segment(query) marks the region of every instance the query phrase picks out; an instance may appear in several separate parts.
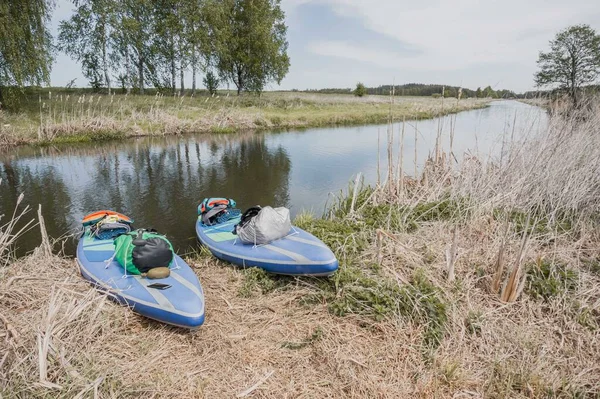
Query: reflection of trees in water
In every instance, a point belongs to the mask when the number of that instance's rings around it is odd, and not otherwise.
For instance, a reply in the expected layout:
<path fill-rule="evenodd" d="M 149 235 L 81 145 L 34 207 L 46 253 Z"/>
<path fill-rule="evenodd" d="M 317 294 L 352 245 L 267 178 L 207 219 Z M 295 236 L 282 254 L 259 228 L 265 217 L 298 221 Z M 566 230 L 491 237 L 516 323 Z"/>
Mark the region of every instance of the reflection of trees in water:
<path fill-rule="evenodd" d="M 28 221 L 37 217 L 37 207 L 41 204 L 46 227 L 51 237 L 58 237 L 71 232 L 72 220 L 70 213 L 71 205 L 70 194 L 60 175 L 54 167 L 48 167 L 38 171 L 20 163 L 7 161 L 1 164 L 2 168 L 0 175 L 4 181 L 0 185 L 0 214 L 4 214 L 3 223 L 12 215 L 19 195 L 24 192 L 24 199 L 18 209 L 23 209 L 27 204 L 32 209 L 21 221 L 17 226 L 17 231 Z M 17 255 L 22 255 L 30 251 L 41 243 L 39 228 L 34 228 L 22 236 L 17 242 Z"/>
<path fill-rule="evenodd" d="M 237 198 L 245 207 L 257 204 L 268 205 L 289 206 L 289 176 L 291 165 L 288 155 L 282 147 L 270 149 L 265 145 L 263 136 L 256 136 L 225 147 L 222 152 L 219 161 L 201 167 L 200 178 L 200 186 L 207 196 L 216 195 Z"/>
<path fill-rule="evenodd" d="M 267 205 L 289 206 L 288 182 L 291 165 L 287 154 L 282 147 L 270 148 L 265 144 L 264 136 L 254 134 L 242 136 L 236 135 L 177 137 L 165 139 L 150 138 L 97 145 L 17 150 L 15 154 L 1 156 L 0 213 L 11 214 L 19 194 L 25 192 L 25 203 L 36 209 L 41 202 L 49 234 L 54 237 L 61 236 L 79 225 L 79 218 L 86 213 L 100 209 L 114 209 L 130 215 L 136 220 L 136 226 L 153 227 L 167 234 L 179 248 L 185 248 L 195 236 L 194 227 L 197 205 L 202 198 L 209 196 L 222 196 L 234 198 L 244 207 L 260 204 Z M 40 243 L 39 232 L 36 228 L 21 241 L 23 251 L 32 249 Z M 82 165 L 86 166 L 81 170 L 75 170 L 72 165 Z M 67 250 L 74 254 L 74 242 Z M 64 182 L 74 182 L 69 187 Z"/>
<path fill-rule="evenodd" d="M 237 199 L 243 207 L 258 204 L 270 204 L 287 206 L 289 202 L 288 187 L 290 160 L 282 148 L 270 149 L 265 145 L 263 136 L 219 138 L 198 142 L 194 138 L 160 145 L 141 143 L 122 150 L 120 154 L 103 154 L 93 161 L 97 167 L 91 184 L 84 190 L 82 204 L 85 209 L 114 208 L 132 216 L 138 226 L 153 227 L 167 234 L 181 247 L 194 235 L 193 225 L 196 215 L 196 207 L 201 199 L 208 196 L 224 196 Z"/>

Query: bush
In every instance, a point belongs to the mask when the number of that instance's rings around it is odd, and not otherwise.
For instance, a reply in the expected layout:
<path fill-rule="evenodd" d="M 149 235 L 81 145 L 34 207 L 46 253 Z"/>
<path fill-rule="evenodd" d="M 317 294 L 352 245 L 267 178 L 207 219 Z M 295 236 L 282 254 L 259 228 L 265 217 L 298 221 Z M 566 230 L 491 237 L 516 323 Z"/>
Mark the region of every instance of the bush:
<path fill-rule="evenodd" d="M 363 97 L 366 93 L 366 88 L 363 83 L 359 82 L 358 82 L 354 91 L 354 95 L 358 97 Z"/>
<path fill-rule="evenodd" d="M 436 99 L 441 97 L 441 94 L 439 93 L 433 93 L 432 96 L 432 98 L 436 98 Z"/>
<path fill-rule="evenodd" d="M 212 71 L 208 71 L 205 76 L 203 80 L 203 82 L 208 91 L 209 91 L 210 95 L 214 95 L 216 92 L 218 87 L 219 81 L 217 77 Z"/>

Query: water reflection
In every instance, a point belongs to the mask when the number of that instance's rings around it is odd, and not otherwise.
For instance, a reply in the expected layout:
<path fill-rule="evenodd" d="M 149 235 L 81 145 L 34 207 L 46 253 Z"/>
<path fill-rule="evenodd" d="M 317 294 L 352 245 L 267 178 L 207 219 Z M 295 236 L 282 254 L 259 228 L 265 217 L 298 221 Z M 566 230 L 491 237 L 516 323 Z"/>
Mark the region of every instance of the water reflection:
<path fill-rule="evenodd" d="M 1 164 L 0 176 L 2 180 L 0 187 L 0 213 L 4 215 L 1 222 L 6 223 L 11 216 L 16 207 L 18 198 L 21 192 L 25 192 L 25 196 L 17 211 L 19 212 L 29 205 L 31 209 L 16 227 L 15 231 L 20 230 L 26 222 L 35 217 L 38 205 L 42 204 L 43 214 L 48 216 L 45 220 L 46 227 L 53 237 L 58 237 L 71 230 L 72 223 L 69 217 L 69 210 L 71 206 L 71 200 L 68 189 L 57 172 L 51 167 L 39 170 L 28 165 L 23 165 L 17 161 L 8 161 Z M 38 228 L 34 227 L 24 233 L 18 242 L 19 246 L 16 250 L 17 255 L 21 255 L 27 251 L 32 249 L 40 242 L 41 236 Z"/>
<path fill-rule="evenodd" d="M 41 203 L 49 234 L 54 237 L 76 230 L 82 216 L 94 209 L 116 209 L 133 216 L 137 225 L 151 227 L 166 233 L 180 250 L 185 250 L 195 242 L 193 225 L 199 200 L 206 196 L 220 195 L 238 199 L 242 207 L 258 204 L 271 204 L 289 207 L 289 174 L 291 167 L 290 159 L 282 146 L 267 146 L 264 135 L 246 135 L 237 137 L 218 136 L 192 137 L 161 139 L 146 139 L 96 146 L 79 146 L 67 149 L 44 149 L 37 153 L 34 149 L 21 149 L 3 159 L 1 174 L 4 182 L 0 187 L 0 206 L 5 213 L 14 207 L 20 191 L 26 194 L 23 204 L 36 206 Z M 31 250 L 39 241 L 39 231 L 33 230 L 20 240 L 18 254 Z M 69 254 L 75 253 L 72 241 L 66 249 Z"/>
<path fill-rule="evenodd" d="M 198 202 L 206 196 L 224 196 L 236 199 L 242 208 L 258 204 L 267 204 L 290 207 L 293 215 L 304 209 L 321 214 L 330 192 L 339 193 L 358 172 L 362 173 L 367 183 L 374 183 L 377 177 L 378 145 L 381 149 L 381 175 L 385 177 L 385 146 L 387 125 L 314 129 L 267 134 L 205 135 L 139 139 L 91 145 L 77 145 L 41 148 L 21 147 L 0 155 L 0 214 L 11 214 L 19 193 L 25 192 L 25 202 L 35 209 L 41 204 L 49 233 L 53 238 L 77 230 L 81 219 L 87 212 L 104 208 L 114 209 L 133 216 L 139 226 L 154 227 L 168 235 L 181 251 L 195 245 L 194 221 Z M 403 169 L 412 174 L 415 167 L 420 168 L 429 152 L 433 150 L 437 132 L 442 130 L 442 146 L 449 152 L 450 131 L 454 132 L 453 154 L 459 160 L 465 153 L 481 157 L 498 156 L 504 141 L 544 128 L 547 117 L 541 109 L 512 101 L 501 101 L 486 109 L 464 112 L 454 116 L 405 124 Z M 39 243 L 39 232 L 36 228 L 19 241 L 19 255 L 29 251 Z M 399 139 L 403 124 L 395 123 L 394 128 L 394 159 L 398 159 Z M 66 249 L 69 254 L 74 254 L 74 240 Z"/>

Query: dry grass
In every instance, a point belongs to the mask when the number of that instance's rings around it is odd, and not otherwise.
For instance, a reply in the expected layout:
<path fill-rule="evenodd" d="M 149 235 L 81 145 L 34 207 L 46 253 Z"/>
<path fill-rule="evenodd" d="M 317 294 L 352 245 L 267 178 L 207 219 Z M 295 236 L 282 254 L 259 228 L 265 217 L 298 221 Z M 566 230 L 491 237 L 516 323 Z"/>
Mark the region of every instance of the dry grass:
<path fill-rule="evenodd" d="M 580 267 L 580 258 L 571 251 L 572 242 L 568 240 L 557 243 L 551 252 L 541 243 L 530 246 L 526 262 L 527 268 L 532 268 L 535 257 L 544 257 L 554 263 L 563 262 L 579 272 L 575 290 L 558 289 L 548 301 L 539 301 L 529 295 L 521 296 L 518 301 L 506 303 L 491 288 L 495 257 L 499 249 L 498 230 L 502 230 L 502 224 L 490 220 L 478 219 L 463 227 L 458 242 L 459 257 L 455 266 L 456 282 L 446 283 L 447 270 L 443 252 L 451 245 L 453 238 L 453 223 L 436 222 L 419 230 L 418 234 L 397 234 L 397 243 L 388 243 L 384 246 L 382 268 L 390 278 L 409 279 L 414 270 L 426 270 L 427 277 L 444 291 L 448 317 L 444 339 L 432 355 L 435 370 L 442 373 L 433 384 L 450 384 L 449 390 L 435 388 L 435 393 L 450 397 L 464 390 L 475 392 L 474 397 L 592 397 L 600 393 L 600 372 L 595 366 L 599 360 L 598 333 L 598 303 L 600 293 L 598 276 Z M 520 241 L 516 238 L 509 241 L 507 257 L 513 261 L 518 257 Z M 591 325 L 582 321 L 582 314 L 593 313 Z"/>
<path fill-rule="evenodd" d="M 534 106 L 538 106 L 543 108 L 547 108 L 549 106 L 550 102 L 548 99 L 540 97 L 536 98 L 526 99 L 521 99 L 518 101 Z"/>
<path fill-rule="evenodd" d="M 0 392 L 7 397 L 237 397 L 526 398 L 595 398 L 600 396 L 600 272 L 599 183 L 600 111 L 587 115 L 554 116 L 546 133 L 506 142 L 507 152 L 499 159 L 487 162 L 468 158 L 453 166 L 440 149 L 419 177 L 389 176 L 373 189 L 350 190 L 325 220 L 302 216 L 296 222 L 319 236 L 333 248 L 341 262 L 340 270 L 330 279 L 272 277 L 254 270 L 239 270 L 201 254 L 190 259 L 206 291 L 207 322 L 196 332 L 181 331 L 142 318 L 108 300 L 79 277 L 73 260 L 44 255 L 42 250 L 0 269 L 0 312 L 4 326 L 0 331 Z M 388 171 L 397 171 L 393 159 Z"/>
<path fill-rule="evenodd" d="M 358 98 L 353 96 L 281 92 L 266 93 L 260 97 L 248 95 L 244 96 L 182 97 L 109 95 L 80 95 L 45 92 L 39 98 L 31 99 L 20 114 L 0 114 L 0 145 L 12 145 L 22 143 L 70 142 L 103 140 L 131 136 L 213 132 L 230 132 L 244 130 L 296 128 L 348 124 L 386 123 L 390 109 L 388 96 L 369 96 Z M 420 119 L 487 106 L 489 100 L 475 99 L 463 101 L 445 109 L 440 108 L 441 99 L 421 97 L 401 97 L 395 101 L 392 111 L 395 118 Z"/>
<path fill-rule="evenodd" d="M 314 280 L 299 279 L 267 293 L 254 290 L 250 296 L 240 294 L 249 279 L 247 273 L 206 258 L 192 262 L 205 288 L 207 303 L 207 322 L 195 333 L 170 328 L 137 316 L 93 290 L 76 272 L 75 261 L 37 254 L 21 260 L 3 270 L 1 308 L 16 337 L 5 331 L 2 338 L 1 392 L 7 397 L 91 396 L 95 390 L 99 397 L 229 397 L 243 393 L 265 376 L 270 376 L 251 393 L 252 397 L 548 397 L 552 391 L 559 397 L 592 397 L 600 392 L 597 364 L 600 351 L 596 324 L 592 329 L 579 323 L 571 306 L 572 297 L 592 308 L 600 301 L 597 276 L 582 274 L 575 293 L 566 293 L 545 303 L 528 298 L 505 306 L 487 288 L 496 244 L 482 232 L 491 230 L 487 223 L 465 231 L 458 241 L 457 284 L 444 283 L 444 245 L 451 241 L 450 225 L 439 221 L 423 228 L 418 235 L 401 233 L 397 238 L 399 247 L 383 246 L 382 278 L 409 277 L 415 268 L 426 269 L 427 276 L 443 289 L 448 308 L 448 320 L 441 345 L 433 351 L 423 346 L 424 327 L 392 316 L 379 322 L 363 315 L 333 316 L 324 304 L 303 305 L 303 298 L 315 294 Z"/>
<path fill-rule="evenodd" d="M 253 392 L 257 397 L 310 396 L 326 397 L 343 395 L 355 397 L 378 396 L 419 391 L 410 381 L 408 364 L 420 361 L 416 330 L 400 331 L 387 323 L 368 323 L 362 326 L 359 318 L 335 318 L 322 306 L 307 308 L 298 304 L 303 288 L 246 299 L 238 295 L 244 274 L 211 261 L 196 264 L 207 294 L 207 322 L 199 331 L 191 333 L 170 328 L 140 318 L 96 293 L 76 275 L 74 262 L 56 258 L 30 258 L 11 268 L 19 279 L 13 282 L 2 301 L 3 309 L 11 309 L 9 315 L 19 334 L 20 345 L 9 339 L 2 350 L 9 355 L 3 365 L 4 393 L 23 397 L 48 395 L 71 396 L 83 391 L 91 391 L 96 381 L 101 397 L 195 397 L 230 397 L 244 392 L 266 374 L 273 374 Z M 318 338 L 303 347 L 295 346 L 313 335 L 318 330 Z M 48 350 L 39 349 L 37 341 L 48 342 Z M 42 260 L 47 266 L 41 276 L 39 264 Z"/>

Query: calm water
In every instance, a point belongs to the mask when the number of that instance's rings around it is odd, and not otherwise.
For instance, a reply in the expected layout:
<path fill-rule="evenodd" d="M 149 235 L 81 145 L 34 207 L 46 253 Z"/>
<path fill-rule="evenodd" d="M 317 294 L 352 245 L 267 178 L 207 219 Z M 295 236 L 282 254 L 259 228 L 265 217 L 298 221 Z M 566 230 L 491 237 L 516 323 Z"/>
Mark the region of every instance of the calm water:
<path fill-rule="evenodd" d="M 197 205 L 202 198 L 209 196 L 224 196 L 236 199 L 241 209 L 257 204 L 286 206 L 295 214 L 305 209 L 321 215 L 331 193 L 339 194 L 358 173 L 363 173 L 366 183 L 375 183 L 377 176 L 378 141 L 380 140 L 382 173 L 384 179 L 386 157 L 387 125 L 312 129 L 275 133 L 227 135 L 192 135 L 180 137 L 146 138 L 91 145 L 62 146 L 47 148 L 19 148 L 0 155 L 0 214 L 11 215 L 20 192 L 26 194 L 21 206 L 30 205 L 35 211 L 41 202 L 48 233 L 54 238 L 77 233 L 81 219 L 85 214 L 98 209 L 114 209 L 134 217 L 137 227 L 153 227 L 166 234 L 180 251 L 185 251 L 196 245 L 194 226 Z M 500 155 L 503 140 L 543 129 L 547 115 L 540 109 L 512 101 L 500 101 L 485 109 L 464 112 L 454 116 L 419 122 L 407 121 L 405 125 L 404 154 L 404 168 L 409 174 L 414 172 L 415 133 L 417 137 L 417 168 L 433 149 L 437 130 L 442 128 L 444 148 L 449 149 L 449 134 L 452 127 L 455 132 L 453 150 L 458 159 L 467 153 L 484 157 Z M 18 241 L 17 254 L 25 254 L 39 244 L 40 236 L 37 227 Z M 397 159 L 401 124 L 394 126 L 394 155 Z M 64 248 L 67 254 L 74 254 L 75 240 L 68 239 Z"/>

